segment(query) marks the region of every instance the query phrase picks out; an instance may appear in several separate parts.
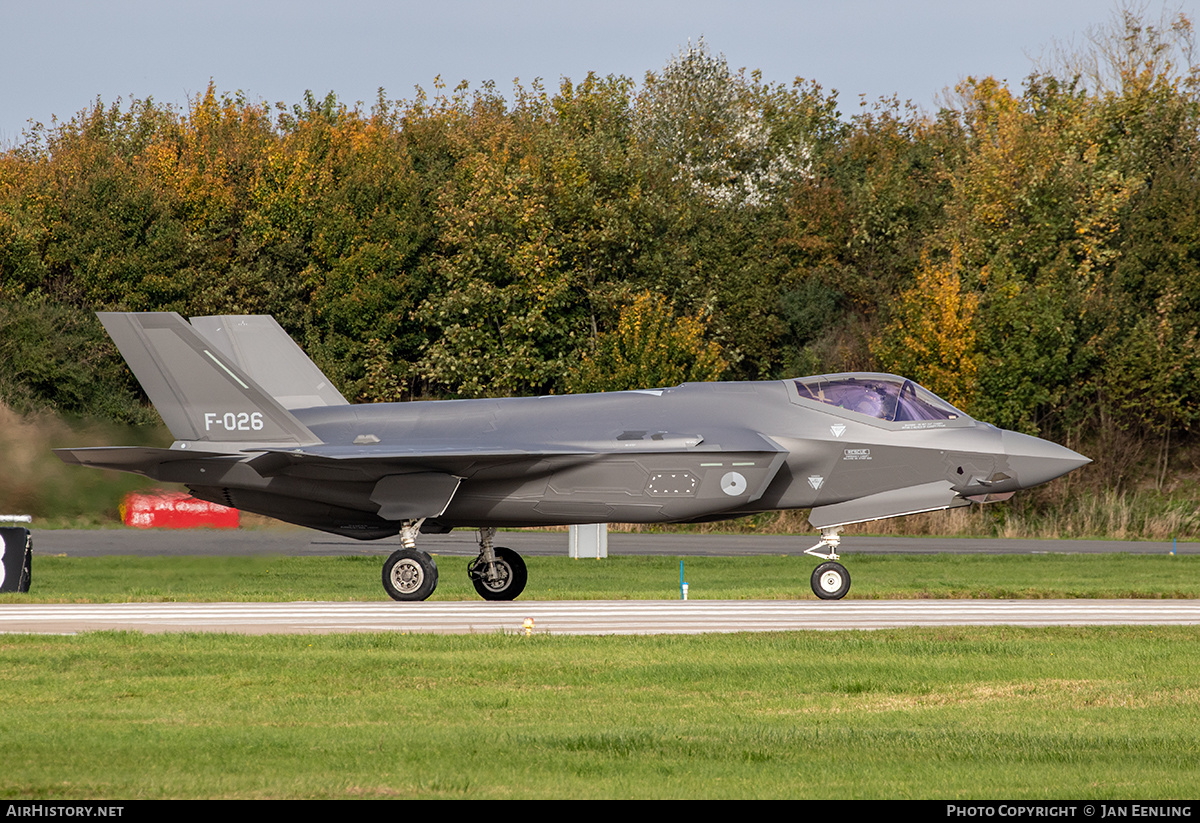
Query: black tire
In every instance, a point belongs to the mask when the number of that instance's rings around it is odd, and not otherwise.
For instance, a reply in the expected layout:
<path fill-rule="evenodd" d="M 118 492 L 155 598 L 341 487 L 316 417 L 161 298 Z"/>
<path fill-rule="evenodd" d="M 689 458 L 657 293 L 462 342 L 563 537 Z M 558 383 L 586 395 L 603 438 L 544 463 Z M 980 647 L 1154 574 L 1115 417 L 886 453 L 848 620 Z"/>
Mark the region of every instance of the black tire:
<path fill-rule="evenodd" d="M 528 576 L 526 566 L 521 556 L 510 548 L 496 547 L 494 551 L 496 559 L 497 569 L 503 577 L 494 583 L 487 581 L 483 576 L 482 562 L 475 560 L 469 568 L 470 577 L 477 592 L 484 600 L 497 601 L 510 601 L 520 595 L 526 586 Z"/>
<path fill-rule="evenodd" d="M 435 562 L 427 553 L 413 549 L 401 549 L 390 555 L 383 565 L 382 575 L 383 587 L 391 598 L 398 601 L 422 601 L 431 596 L 436 588 L 438 580 L 438 570 Z"/>
<path fill-rule="evenodd" d="M 811 588 L 818 598 L 825 600 L 840 600 L 847 594 L 851 584 L 851 578 L 845 567 L 835 562 L 827 562 L 820 565 L 813 571 L 811 579 Z"/>

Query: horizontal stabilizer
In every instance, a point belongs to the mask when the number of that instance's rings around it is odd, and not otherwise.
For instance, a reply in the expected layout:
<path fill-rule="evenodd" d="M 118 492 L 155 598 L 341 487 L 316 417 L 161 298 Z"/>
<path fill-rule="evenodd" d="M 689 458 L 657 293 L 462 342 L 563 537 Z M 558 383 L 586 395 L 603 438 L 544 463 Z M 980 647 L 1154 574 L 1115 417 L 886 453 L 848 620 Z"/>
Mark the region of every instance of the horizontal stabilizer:
<path fill-rule="evenodd" d="M 242 460 L 245 456 L 187 450 L 141 447 L 86 447 L 55 449 L 55 454 L 65 463 L 136 473 L 154 477 L 156 469 L 166 463 L 212 459 L 230 461 Z"/>
<path fill-rule="evenodd" d="M 840 503 L 812 508 L 808 521 L 815 529 L 821 529 L 918 513 L 969 505 L 969 501 L 959 495 L 948 481 L 939 481 L 916 486 L 884 492 Z"/>

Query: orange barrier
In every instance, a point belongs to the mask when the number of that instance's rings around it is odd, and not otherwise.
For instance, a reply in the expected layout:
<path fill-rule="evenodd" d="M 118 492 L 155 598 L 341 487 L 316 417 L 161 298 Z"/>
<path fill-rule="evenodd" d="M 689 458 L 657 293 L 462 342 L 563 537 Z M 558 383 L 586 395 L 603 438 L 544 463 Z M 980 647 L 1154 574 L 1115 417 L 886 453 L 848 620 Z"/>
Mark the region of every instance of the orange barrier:
<path fill-rule="evenodd" d="M 239 510 L 196 499 L 185 493 L 162 491 L 151 493 L 131 493 L 126 495 L 119 508 L 122 521 L 125 525 L 140 528 L 237 528 L 239 523 Z"/>

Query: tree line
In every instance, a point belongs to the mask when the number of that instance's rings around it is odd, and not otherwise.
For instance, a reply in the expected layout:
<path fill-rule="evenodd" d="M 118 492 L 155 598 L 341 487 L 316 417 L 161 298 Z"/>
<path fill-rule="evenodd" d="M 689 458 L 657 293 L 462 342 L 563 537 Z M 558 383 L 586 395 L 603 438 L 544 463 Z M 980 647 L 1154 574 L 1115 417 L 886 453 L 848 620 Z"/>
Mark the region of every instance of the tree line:
<path fill-rule="evenodd" d="M 21 143 L 0 152 L 0 388 L 9 406 L 144 420 L 137 388 L 90 313 L 100 310 L 273 314 L 349 397 L 362 402 L 610 390 L 716 379 L 763 379 L 851 370 L 891 371 L 911 377 L 982 420 L 1093 449 L 1108 483 L 1119 484 L 1148 459 L 1160 484 L 1175 446 L 1191 440 L 1200 410 L 1200 103 L 1187 18 L 1156 26 L 1124 13 L 1112 48 L 1035 71 L 1016 89 L 990 78 L 967 79 L 935 114 L 889 99 L 850 107 L 814 81 L 768 84 L 755 72 L 734 71 L 702 42 L 690 45 L 642 81 L 594 75 L 547 90 L 541 84 L 433 90 L 403 101 L 380 95 L 370 108 L 307 94 L 301 104 L 273 106 L 210 88 L 181 109 L 147 100 L 94 104 L 66 121 L 30 127 Z"/>

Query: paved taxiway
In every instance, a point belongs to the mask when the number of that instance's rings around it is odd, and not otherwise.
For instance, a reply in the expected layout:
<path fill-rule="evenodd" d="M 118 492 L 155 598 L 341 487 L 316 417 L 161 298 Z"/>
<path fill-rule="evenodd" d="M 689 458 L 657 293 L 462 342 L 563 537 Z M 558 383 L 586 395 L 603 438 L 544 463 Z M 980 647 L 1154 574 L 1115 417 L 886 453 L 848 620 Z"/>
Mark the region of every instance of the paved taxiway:
<path fill-rule="evenodd" d="M 964 625 L 1200 625 L 1200 601 L 1173 600 L 885 601 L 580 601 L 536 602 L 519 600 L 512 603 L 462 602 L 392 603 L 158 603 L 35 605 L 0 604 L 0 632 L 70 633 L 95 630 L 202 631 L 250 633 L 317 633 L 371 631 L 450 633 L 518 632 L 527 617 L 534 620 L 536 632 L 558 634 L 629 634 L 852 629 Z M 293 530 L 182 531 L 66 530 L 34 532 L 35 555 L 273 555 L 318 556 L 357 554 L 385 555 L 395 549 L 395 541 L 362 542 Z M 923 538 L 849 537 L 841 546 L 846 553 L 1098 553 L 1103 552 L 1168 553 L 1171 543 Z M 706 555 L 796 554 L 815 541 L 805 536 L 711 535 L 658 535 L 609 533 L 609 554 Z M 529 555 L 566 554 L 566 534 L 562 532 L 503 532 L 499 541 Z M 440 556 L 473 556 L 477 550 L 472 531 L 422 537 L 421 548 Z M 1179 544 L 1178 554 L 1200 553 L 1198 544 Z"/>
<path fill-rule="evenodd" d="M 1175 600 L 883 601 L 849 601 L 831 602 L 799 601 L 629 601 L 363 603 L 359 602 L 255 603 L 152 603 L 28 605 L 0 604 L 0 632 L 64 633 L 104 630 L 134 630 L 152 633 L 192 631 L 248 633 L 328 633 L 382 631 L 418 633 L 519 633 L 526 618 L 534 620 L 534 632 L 556 634 L 689 634 L 709 632 L 868 629 L 925 626 L 959 626 L 1200 625 L 1200 601 Z"/>

